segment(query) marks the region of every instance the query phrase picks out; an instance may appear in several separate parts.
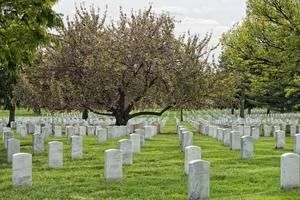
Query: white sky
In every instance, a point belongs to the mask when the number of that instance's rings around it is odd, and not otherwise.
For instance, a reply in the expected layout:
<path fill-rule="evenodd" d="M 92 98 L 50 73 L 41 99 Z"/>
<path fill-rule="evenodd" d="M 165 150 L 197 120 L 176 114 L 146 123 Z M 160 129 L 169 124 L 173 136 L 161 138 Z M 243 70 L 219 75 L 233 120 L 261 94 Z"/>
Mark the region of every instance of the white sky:
<path fill-rule="evenodd" d="M 132 9 L 135 10 L 147 8 L 151 4 L 155 12 L 168 11 L 170 15 L 175 17 L 176 20 L 180 20 L 181 22 L 177 24 L 175 30 L 177 34 L 180 34 L 189 31 L 203 36 L 208 32 L 213 31 L 213 37 L 211 43 L 213 45 L 217 44 L 222 33 L 227 31 L 234 24 L 242 20 L 245 15 L 246 5 L 246 0 L 167 0 L 114 0 L 61 0 L 53 7 L 56 11 L 64 15 L 65 19 L 68 15 L 71 19 L 75 12 L 75 5 L 80 5 L 80 3 L 84 2 L 86 7 L 93 5 L 103 11 L 104 11 L 106 6 L 108 6 L 108 19 L 115 19 L 118 17 L 120 5 L 128 14 Z M 219 55 L 220 48 L 214 54 Z"/>

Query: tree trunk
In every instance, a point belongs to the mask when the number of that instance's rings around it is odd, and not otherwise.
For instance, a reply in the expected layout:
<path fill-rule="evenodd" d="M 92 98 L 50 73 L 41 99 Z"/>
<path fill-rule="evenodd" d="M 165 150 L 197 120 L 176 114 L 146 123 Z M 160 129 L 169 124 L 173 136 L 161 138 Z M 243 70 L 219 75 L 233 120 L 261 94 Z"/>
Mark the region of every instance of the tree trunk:
<path fill-rule="evenodd" d="M 38 115 L 37 116 L 41 115 L 41 109 L 39 108 L 34 108 L 33 111 L 34 115 Z"/>
<path fill-rule="evenodd" d="M 267 108 L 267 115 L 270 115 L 270 108 Z"/>
<path fill-rule="evenodd" d="M 180 114 L 180 121 L 183 122 L 183 109 L 181 109 Z"/>
<path fill-rule="evenodd" d="M 130 118 L 129 117 L 129 113 L 127 113 L 123 111 L 119 111 L 115 113 L 116 125 L 118 126 L 127 125 L 127 121 L 128 122 Z"/>
<path fill-rule="evenodd" d="M 243 86 L 241 91 L 240 106 L 240 117 L 243 118 L 245 117 L 245 86 Z"/>
<path fill-rule="evenodd" d="M 235 113 L 235 112 L 234 108 L 231 108 L 231 114 L 234 115 Z"/>
<path fill-rule="evenodd" d="M 11 105 L 9 109 L 9 121 L 7 125 L 7 127 L 11 127 L 11 122 L 14 122 L 15 120 L 15 105 Z"/>
<path fill-rule="evenodd" d="M 88 118 L 88 110 L 86 109 L 84 109 L 82 113 L 82 119 L 87 120 Z"/>
<path fill-rule="evenodd" d="M 248 113 L 250 116 L 251 112 L 251 108 L 248 108 Z"/>

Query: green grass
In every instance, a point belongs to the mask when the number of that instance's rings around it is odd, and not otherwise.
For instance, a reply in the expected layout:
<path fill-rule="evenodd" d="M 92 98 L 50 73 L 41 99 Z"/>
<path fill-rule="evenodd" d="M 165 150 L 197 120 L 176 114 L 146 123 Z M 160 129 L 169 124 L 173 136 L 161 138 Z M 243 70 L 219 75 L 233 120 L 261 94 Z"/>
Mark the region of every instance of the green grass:
<path fill-rule="evenodd" d="M 20 109 L 16 109 L 16 116 L 34 116 L 34 114 L 32 110 L 28 110 L 23 108 L 18 108 Z M 8 117 L 9 115 L 9 111 L 8 110 L 4 110 L 0 109 L 0 118 L 5 117 L 9 118 Z"/>
<path fill-rule="evenodd" d="M 104 151 L 110 148 L 117 148 L 117 138 L 102 145 L 97 144 L 95 137 L 84 137 L 84 160 L 70 160 L 70 144 L 66 137 L 59 139 L 50 137 L 47 142 L 55 140 L 64 142 L 64 168 L 56 170 L 48 169 L 47 153 L 33 156 L 33 184 L 31 188 L 12 189 L 11 165 L 6 164 L 6 153 L 1 136 L 0 141 L 0 199 L 8 199 L 12 200 L 23 199 L 131 199 L 155 199 L 168 200 L 187 199 L 187 177 L 183 175 L 183 169 L 184 154 L 180 152 L 175 123 L 171 114 L 170 121 L 160 134 L 150 141 L 146 141 L 145 145 L 142 149 L 140 154 L 134 156 L 134 165 L 123 167 L 123 179 L 122 183 L 105 182 L 103 177 Z M 288 137 L 286 148 L 282 150 L 274 150 L 275 138 L 263 138 L 255 144 L 255 155 L 253 160 L 241 160 L 239 152 L 230 150 L 214 139 L 194 133 L 194 144 L 202 147 L 202 158 L 211 162 L 211 184 L 210 189 L 211 199 L 300 199 L 300 189 L 286 190 L 281 190 L 279 185 L 280 181 L 280 154 L 292 151 L 292 139 Z M 21 141 L 21 152 L 32 152 L 31 135 Z"/>

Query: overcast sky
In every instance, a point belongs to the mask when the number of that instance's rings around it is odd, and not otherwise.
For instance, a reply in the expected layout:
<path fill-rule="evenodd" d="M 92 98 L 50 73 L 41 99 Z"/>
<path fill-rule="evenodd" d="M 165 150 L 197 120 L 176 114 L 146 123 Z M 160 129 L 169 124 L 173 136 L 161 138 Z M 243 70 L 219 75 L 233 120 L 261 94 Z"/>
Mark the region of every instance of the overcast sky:
<path fill-rule="evenodd" d="M 217 44 L 222 33 L 226 31 L 234 24 L 242 20 L 245 15 L 246 4 L 246 0 L 172 0 L 150 0 L 152 1 L 144 0 L 85 0 L 85 6 L 88 7 L 92 5 L 100 8 L 103 12 L 108 5 L 108 15 L 109 19 L 115 19 L 118 17 L 120 5 L 128 14 L 132 9 L 135 10 L 147 8 L 151 4 L 155 12 L 160 12 L 164 11 L 168 12 L 178 20 L 180 20 L 180 23 L 176 24 L 176 33 L 180 34 L 189 30 L 193 33 L 196 33 L 202 36 L 211 31 L 213 32 L 212 45 Z M 61 0 L 55 5 L 54 9 L 58 12 L 64 15 L 65 19 L 68 15 L 71 19 L 75 12 L 75 5 L 79 5 L 84 0 Z M 219 49 L 215 54 L 219 55 Z"/>

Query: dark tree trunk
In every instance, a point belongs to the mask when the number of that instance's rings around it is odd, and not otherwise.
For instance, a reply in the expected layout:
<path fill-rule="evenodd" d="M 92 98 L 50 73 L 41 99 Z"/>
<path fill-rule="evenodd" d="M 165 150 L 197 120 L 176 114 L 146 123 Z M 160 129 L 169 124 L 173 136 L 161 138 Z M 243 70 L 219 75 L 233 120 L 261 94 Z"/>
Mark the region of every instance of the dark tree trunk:
<path fill-rule="evenodd" d="M 82 119 L 87 120 L 88 118 L 88 109 L 84 109 L 82 113 Z"/>
<path fill-rule="evenodd" d="M 15 120 L 15 105 L 11 105 L 9 109 L 9 121 L 7 125 L 7 127 L 11 127 L 11 122 L 14 122 Z"/>
<path fill-rule="evenodd" d="M 270 108 L 268 108 L 267 111 L 267 115 L 270 115 Z"/>
<path fill-rule="evenodd" d="M 180 121 L 183 122 L 183 109 L 181 109 L 180 114 Z"/>
<path fill-rule="evenodd" d="M 248 108 L 248 113 L 250 116 L 251 112 L 251 108 Z"/>
<path fill-rule="evenodd" d="M 39 115 L 37 116 L 41 115 L 41 109 L 39 108 L 34 108 L 33 111 L 34 115 Z"/>
<path fill-rule="evenodd" d="M 240 117 L 243 118 L 245 117 L 245 86 L 243 86 L 241 91 L 240 104 Z"/>
<path fill-rule="evenodd" d="M 231 110 L 231 114 L 234 115 L 235 113 L 235 111 L 233 107 Z"/>
<path fill-rule="evenodd" d="M 129 113 L 127 113 L 123 111 L 117 111 L 119 112 L 115 113 L 116 125 L 119 126 L 123 125 L 127 125 L 127 121 L 128 122 L 130 118 L 129 117 Z"/>

